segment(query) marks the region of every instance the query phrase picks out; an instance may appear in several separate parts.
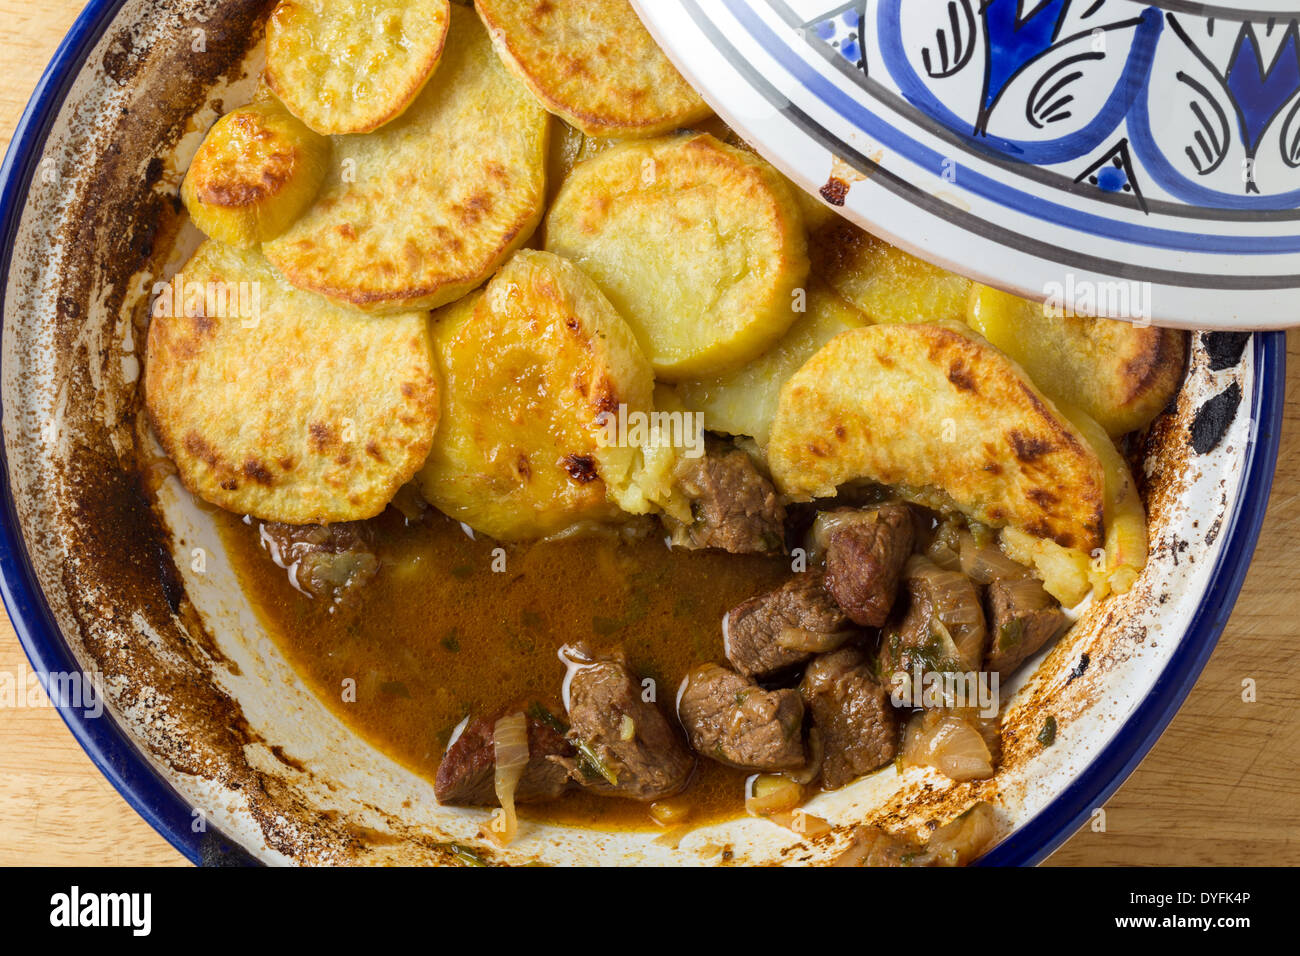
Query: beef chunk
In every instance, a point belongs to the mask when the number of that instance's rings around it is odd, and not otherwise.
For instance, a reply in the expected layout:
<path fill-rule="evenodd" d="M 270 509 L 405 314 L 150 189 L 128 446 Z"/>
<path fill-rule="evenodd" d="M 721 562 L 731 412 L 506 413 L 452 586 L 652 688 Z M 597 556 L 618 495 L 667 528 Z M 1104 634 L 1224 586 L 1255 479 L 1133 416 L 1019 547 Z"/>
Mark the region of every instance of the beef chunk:
<path fill-rule="evenodd" d="M 806 669 L 799 691 L 822 737 L 824 750 L 822 781 L 826 789 L 837 789 L 893 760 L 897 749 L 898 726 L 885 689 L 874 679 L 867 659 L 856 649 L 844 648 L 815 659 Z"/>
<path fill-rule="evenodd" d="M 986 596 L 992 634 L 985 664 L 985 670 L 995 671 L 1005 678 L 1068 626 L 1068 621 L 1058 602 L 1034 579 L 1025 579 L 1020 581 L 995 581 L 989 585 Z"/>
<path fill-rule="evenodd" d="M 824 588 L 822 572 L 809 571 L 797 575 L 776 590 L 749 600 L 732 609 L 723 620 L 724 651 L 729 661 L 743 675 L 764 680 L 787 668 L 804 662 L 812 657 L 812 652 L 783 645 L 781 637 L 788 632 L 802 633 L 803 637 L 821 641 L 823 650 L 834 649 L 828 645 L 848 637 L 848 619 Z"/>
<path fill-rule="evenodd" d="M 688 676 L 678 702 L 678 714 L 696 752 L 725 764 L 743 769 L 770 771 L 794 769 L 806 763 L 801 728 L 804 709 L 798 692 L 792 689 L 767 691 L 731 670 L 715 664 L 705 664 L 692 671 Z"/>
<path fill-rule="evenodd" d="M 980 669 L 987 640 L 987 631 L 978 592 L 972 582 L 962 572 L 941 569 L 927 558 L 913 555 L 904 571 L 907 595 L 903 614 L 896 613 L 883 632 L 877 671 L 885 679 L 900 671 L 911 674 L 917 667 L 923 672 L 974 672 Z"/>
<path fill-rule="evenodd" d="M 260 527 L 261 543 L 276 564 L 287 571 L 291 584 L 298 590 L 316 599 L 343 601 L 375 577 L 379 569 L 379 561 L 373 546 L 373 536 L 370 526 L 364 522 L 344 522 L 327 525 L 292 525 L 275 522 L 263 522 Z"/>
<path fill-rule="evenodd" d="M 558 708 L 534 704 L 520 703 L 469 722 L 448 749 L 436 773 L 435 790 L 437 799 L 441 804 L 473 806 L 498 806 L 495 788 L 495 745 L 493 730 L 498 720 L 512 713 L 524 713 L 527 717 L 527 729 L 530 758 L 518 783 L 515 798 L 516 803 L 538 802 L 555 799 L 570 786 L 569 774 L 565 767 L 550 758 L 566 759 L 574 756 L 574 749 L 563 734 L 563 722 L 555 715 Z"/>
<path fill-rule="evenodd" d="M 687 784 L 695 759 L 672 726 L 654 704 L 643 699 L 643 687 L 630 670 L 621 648 L 597 653 L 579 644 L 567 646 L 560 652 L 570 665 L 567 699 L 571 726 L 569 736 L 584 759 L 561 761 L 577 781 L 597 794 L 651 801 L 675 794 Z"/>
<path fill-rule="evenodd" d="M 826 586 L 833 597 L 855 623 L 878 628 L 885 623 L 893 606 L 903 570 L 914 545 L 914 520 L 911 510 L 904 504 L 887 504 L 875 509 L 833 512 L 824 519 L 825 535 Z"/>
<path fill-rule="evenodd" d="M 704 456 L 687 462 L 685 472 L 678 478 L 678 486 L 690 501 L 692 522 L 688 525 L 666 515 L 664 520 L 674 546 L 695 549 L 713 548 L 735 553 L 767 553 L 779 551 L 783 548 L 785 511 L 771 482 L 758 471 L 750 457 L 744 452 L 727 445 L 710 441 Z"/>

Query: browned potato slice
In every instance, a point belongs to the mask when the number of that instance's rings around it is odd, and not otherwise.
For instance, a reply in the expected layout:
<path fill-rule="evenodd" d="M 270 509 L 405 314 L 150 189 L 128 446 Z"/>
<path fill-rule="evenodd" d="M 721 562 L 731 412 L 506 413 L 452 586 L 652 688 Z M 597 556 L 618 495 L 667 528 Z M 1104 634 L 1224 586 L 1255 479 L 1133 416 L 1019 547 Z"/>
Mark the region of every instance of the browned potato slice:
<path fill-rule="evenodd" d="M 814 272 L 823 278 L 846 299 L 858 307 L 875 323 L 931 322 L 937 320 L 964 321 L 971 285 L 970 280 L 923 261 L 875 237 L 842 218 L 834 218 L 810 235 L 809 252 Z"/>
<path fill-rule="evenodd" d="M 267 23 L 265 80 L 289 110 L 322 135 L 370 132 L 400 116 L 417 97 L 439 63 L 448 34 L 450 15 L 449 0 L 280 0 Z"/>
<path fill-rule="evenodd" d="M 796 318 L 795 293 L 807 278 L 806 242 L 799 205 L 780 175 L 760 158 L 725 145 L 706 133 L 626 143 L 577 165 L 547 215 L 545 248 L 574 261 L 593 278 L 632 327 L 659 377 L 667 381 L 726 372 L 759 355 L 784 335 Z"/>
<path fill-rule="evenodd" d="M 969 299 L 969 323 L 978 332 L 1023 366 L 1035 383 L 1049 396 L 1079 408 L 1115 437 L 1146 426 L 1170 402 L 1182 379 L 1186 356 L 1186 334 L 1177 330 L 1138 326 L 1124 321 L 1052 314 L 1044 306 L 982 285 L 974 287 Z"/>
<path fill-rule="evenodd" d="M 1144 505 L 1128 465 L 1105 430 L 1084 412 L 1062 404 L 1059 409 L 1075 426 L 1096 452 L 1103 466 L 1105 484 L 1104 511 L 1105 545 L 1088 553 L 1075 548 L 1064 548 L 1054 542 L 1032 537 L 1008 527 L 1001 532 L 1002 546 L 1015 560 L 1035 568 L 1046 589 L 1066 607 L 1074 607 L 1090 593 L 1100 600 L 1111 593 L 1127 593 L 1145 568 L 1148 558 L 1148 530 Z"/>
<path fill-rule="evenodd" d="M 827 497 L 847 483 L 862 478 L 932 499 L 938 496 L 986 525 L 1012 527 L 1087 552 L 1102 543 L 1104 476 L 1101 462 L 1077 429 L 1042 396 L 1013 362 L 959 323 L 870 326 L 840 334 L 813 356 L 784 386 L 768 448 L 768 460 L 779 489 L 798 498 Z"/>
<path fill-rule="evenodd" d="M 841 220 L 840 215 L 830 206 L 819 198 L 814 196 L 783 176 L 787 184 L 799 203 L 806 227 L 811 237 L 821 229 Z M 719 119 L 714 118 L 696 127 L 701 131 L 710 132 L 723 142 L 756 155 L 760 155 L 752 145 Z"/>
<path fill-rule="evenodd" d="M 455 300 L 485 281 L 532 233 L 543 212 L 550 117 L 501 64 L 474 12 L 455 4 L 450 38 L 438 73 L 403 116 L 370 134 L 335 138 L 335 161 L 314 205 L 282 235 L 265 246 L 266 256 L 294 285 L 371 312 L 390 312 L 437 307 Z"/>
<path fill-rule="evenodd" d="M 632 333 L 595 284 L 573 264 L 545 252 L 526 250 L 517 253 L 485 288 L 434 315 L 435 347 L 445 381 L 444 421 L 419 480 L 423 495 L 444 513 L 499 540 L 541 538 L 586 520 L 602 520 L 618 515 L 606 484 L 632 474 L 634 449 L 604 445 L 603 413 L 617 415 L 620 404 L 637 411 L 652 408 L 653 374 Z"/>
<path fill-rule="evenodd" d="M 278 236 L 312 203 L 324 179 L 330 158 L 330 141 L 312 131 L 275 101 L 268 99 L 231 111 L 216 122 L 204 138 L 183 181 L 180 194 L 194 224 L 210 237 L 240 248 L 255 245 Z"/>
<path fill-rule="evenodd" d="M 439 415 L 438 389 L 426 313 L 371 318 L 285 284 L 259 253 L 208 241 L 199 248 L 155 307 L 148 336 L 144 390 L 151 425 L 187 488 L 201 498 L 238 514 L 297 524 L 357 520 L 377 515 L 419 468 L 429 452 Z"/>
<path fill-rule="evenodd" d="M 659 49 L 627 0 L 477 0 L 476 9 L 492 34 L 497 52 L 548 109 L 588 135 L 602 137 L 648 137 L 675 130 L 709 115 L 711 111 Z"/>

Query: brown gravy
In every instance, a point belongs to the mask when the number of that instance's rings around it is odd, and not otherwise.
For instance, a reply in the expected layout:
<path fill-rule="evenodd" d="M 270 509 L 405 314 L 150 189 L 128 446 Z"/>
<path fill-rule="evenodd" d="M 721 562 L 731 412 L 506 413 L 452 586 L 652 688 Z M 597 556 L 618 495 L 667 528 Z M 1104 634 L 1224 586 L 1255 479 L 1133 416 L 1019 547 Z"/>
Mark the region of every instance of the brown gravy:
<path fill-rule="evenodd" d="M 415 772 L 432 781 L 453 728 L 468 714 L 476 715 L 517 699 L 557 699 L 564 671 L 556 652 L 563 644 L 582 637 L 598 646 L 622 643 L 637 674 L 654 679 L 659 706 L 671 716 L 677 690 L 687 671 L 698 662 L 722 659 L 721 619 L 733 605 L 778 585 L 790 572 L 786 559 L 670 551 L 658 535 L 630 541 L 611 534 L 505 547 L 505 571 L 493 571 L 495 541 L 470 538 L 458 524 L 438 514 L 410 525 L 392 508 L 377 520 L 381 573 L 346 605 L 333 609 L 298 592 L 260 546 L 257 523 L 218 513 L 224 540 L 241 583 L 272 637 L 314 693 L 353 730 Z M 612 829 L 655 827 L 644 804 L 574 792 L 555 802 L 520 808 L 532 819 Z M 685 797 L 692 807 L 691 823 L 700 823 L 743 814 L 745 773 L 701 758 Z M 344 702 L 344 680 L 355 680 L 355 702 Z"/>

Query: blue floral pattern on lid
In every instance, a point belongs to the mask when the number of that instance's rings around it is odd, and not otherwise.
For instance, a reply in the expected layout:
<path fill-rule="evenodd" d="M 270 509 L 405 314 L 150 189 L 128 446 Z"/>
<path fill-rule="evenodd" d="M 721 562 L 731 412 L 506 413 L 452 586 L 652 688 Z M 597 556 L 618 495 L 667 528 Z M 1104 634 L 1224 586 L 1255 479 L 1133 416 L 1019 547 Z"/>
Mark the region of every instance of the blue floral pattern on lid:
<path fill-rule="evenodd" d="M 1293 209 L 1300 200 L 1300 16 L 1273 16 L 1261 21 L 1196 14 L 1125 0 L 945 0 L 942 17 L 935 18 L 935 3 L 897 0 L 862 0 L 846 9 L 842 3 L 805 32 L 808 42 L 828 46 L 863 76 L 894 90 L 929 121 L 963 137 L 971 147 L 1051 170 L 1067 182 L 1079 182 L 1078 161 L 1083 159 L 1088 182 L 1108 194 L 1136 196 L 1136 179 L 1147 180 L 1171 202 L 1220 209 Z M 1114 171 L 1095 175 L 1096 167 L 1122 141 L 1124 155 Z"/>

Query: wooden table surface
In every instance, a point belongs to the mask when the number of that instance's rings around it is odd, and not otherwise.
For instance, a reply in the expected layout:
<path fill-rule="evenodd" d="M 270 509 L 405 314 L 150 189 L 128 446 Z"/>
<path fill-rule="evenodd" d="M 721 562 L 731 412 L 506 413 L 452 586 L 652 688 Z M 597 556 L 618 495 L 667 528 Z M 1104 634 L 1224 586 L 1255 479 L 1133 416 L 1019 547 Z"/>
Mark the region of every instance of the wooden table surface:
<path fill-rule="evenodd" d="M 1295 562 L 1300 560 L 1300 333 L 1290 334 L 1287 412 L 1278 472 L 1259 550 L 1223 639 L 1185 705 L 1145 761 L 1107 805 L 1106 832 L 1081 831 L 1050 859 L 1052 864 L 1300 864 L 1300 690 L 1290 670 L 1292 657 L 1300 648 L 1300 581 Z M 51 707 L 0 709 L 0 864 L 182 864 L 185 860 L 130 809 L 91 764 Z M 0 0 L 0 149 L 4 149 L 42 69 L 82 6 L 80 0 Z M 29 667 L 7 620 L 0 615 L 0 675 L 22 676 Z M 1249 677 L 1256 682 L 1257 702 L 1242 702 L 1242 682 Z"/>

